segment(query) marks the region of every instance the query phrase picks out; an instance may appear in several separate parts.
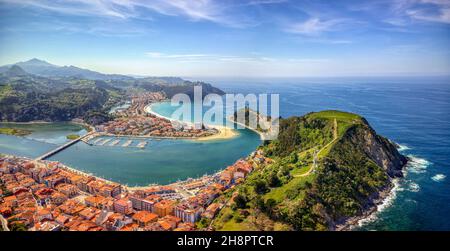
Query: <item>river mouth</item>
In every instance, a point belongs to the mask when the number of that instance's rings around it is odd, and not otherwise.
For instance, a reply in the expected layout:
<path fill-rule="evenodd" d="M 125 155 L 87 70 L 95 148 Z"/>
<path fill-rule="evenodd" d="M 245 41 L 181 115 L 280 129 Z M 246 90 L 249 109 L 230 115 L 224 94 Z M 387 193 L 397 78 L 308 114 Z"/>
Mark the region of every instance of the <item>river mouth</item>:
<path fill-rule="evenodd" d="M 57 161 L 84 172 L 129 186 L 146 186 L 150 184 L 167 184 L 181 180 L 199 177 L 219 171 L 234 163 L 238 159 L 246 156 L 256 149 L 261 143 L 259 135 L 247 129 L 243 129 L 234 137 L 226 139 L 203 141 L 183 139 L 162 139 L 123 137 L 102 137 L 98 140 L 107 141 L 104 145 L 91 145 L 83 142 L 79 142 L 50 157 L 48 160 Z M 34 130 L 39 139 L 6 135 L 0 135 L 0 153 L 4 153 L 34 158 L 68 141 L 64 138 L 74 130 L 74 124 L 47 123 L 44 130 Z M 34 124 L 23 124 L 22 128 L 34 127 Z M 127 147 L 122 146 L 129 140 L 133 142 Z M 145 141 L 146 145 L 142 148 L 137 145 Z M 52 126 L 59 130 L 52 131 Z M 84 130 L 80 126 L 78 130 Z M 153 111 L 159 113 L 157 109 Z"/>

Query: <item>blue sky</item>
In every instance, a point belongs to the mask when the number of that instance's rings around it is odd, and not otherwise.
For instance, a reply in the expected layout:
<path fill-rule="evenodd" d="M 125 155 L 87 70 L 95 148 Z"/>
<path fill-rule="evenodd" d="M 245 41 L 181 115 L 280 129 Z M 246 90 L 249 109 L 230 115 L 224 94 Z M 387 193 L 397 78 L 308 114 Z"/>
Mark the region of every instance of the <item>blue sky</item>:
<path fill-rule="evenodd" d="M 307 0 L 198 0 L 150 0 L 146 1 L 130 0 L 73 0 L 67 1 L 45 0 L 0 0 L 0 65 L 36 58 L 43 59 L 58 65 L 74 65 L 107 73 L 168 76 L 241 77 L 364 76 L 450 75 L 450 0 L 337 0 L 333 1 Z"/>

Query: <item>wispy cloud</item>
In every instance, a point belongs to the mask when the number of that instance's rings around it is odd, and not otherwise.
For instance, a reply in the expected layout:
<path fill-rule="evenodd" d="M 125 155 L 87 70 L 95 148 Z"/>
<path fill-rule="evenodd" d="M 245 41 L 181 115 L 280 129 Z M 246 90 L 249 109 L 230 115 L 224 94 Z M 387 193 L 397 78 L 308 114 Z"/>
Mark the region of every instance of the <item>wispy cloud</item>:
<path fill-rule="evenodd" d="M 235 61 L 233 62 L 242 61 L 267 61 L 271 59 L 259 56 L 252 55 L 247 57 L 231 55 L 209 54 L 169 54 L 158 52 L 147 52 L 146 55 L 147 56 L 154 59 L 166 59 L 180 61 L 208 61 L 212 60 L 225 61 Z"/>
<path fill-rule="evenodd" d="M 329 59 L 315 58 L 281 58 L 269 57 L 261 55 L 257 53 L 253 53 L 248 56 L 227 55 L 217 54 L 203 54 L 199 53 L 193 54 L 170 54 L 159 52 L 148 52 L 144 54 L 150 58 L 154 59 L 163 60 L 171 60 L 179 62 L 202 62 L 207 61 L 240 62 L 296 62 L 321 62 L 326 61 Z"/>
<path fill-rule="evenodd" d="M 314 36 L 319 35 L 322 33 L 336 30 L 341 25 L 347 21 L 344 19 L 336 19 L 322 20 L 318 18 L 314 17 L 309 19 L 304 22 L 294 23 L 288 25 L 285 29 L 286 32 L 300 34 L 310 36 Z"/>
<path fill-rule="evenodd" d="M 439 8 L 436 10 L 431 10 L 424 8 L 420 8 L 408 10 L 406 12 L 407 15 L 412 18 L 418 20 L 420 20 L 432 22 L 437 22 L 450 24 L 450 1 L 445 4 L 439 5 Z"/>
<path fill-rule="evenodd" d="M 246 15 L 240 15 L 235 8 L 242 5 L 228 1 L 204 0 L 193 1 L 179 0 L 153 0 L 149 1 L 133 0 L 77 0 L 65 1 L 43 0 L 23 0 L 19 1 L 13 0 L 0 0 L 0 3 L 20 6 L 29 8 L 33 8 L 60 13 L 68 15 L 91 16 L 99 17 L 100 16 L 113 18 L 128 19 L 132 18 L 139 19 L 151 19 L 151 13 L 172 16 L 184 17 L 192 21 L 207 21 L 227 26 L 240 28 L 254 25 L 258 22 Z M 256 0 L 249 2 L 249 5 L 257 5 L 281 3 L 285 1 L 279 0 Z"/>
<path fill-rule="evenodd" d="M 124 19 L 133 17 L 137 14 L 134 11 L 125 1 L 117 0 L 106 1 L 102 0 L 82 0 L 62 1 L 40 0 L 23 0 L 19 1 L 11 0 L 0 0 L 0 3 L 13 5 L 17 5 L 28 8 L 35 8 L 69 15 L 90 16 L 102 16 L 120 18 Z"/>
<path fill-rule="evenodd" d="M 432 22 L 450 24 L 450 0 L 381 0 L 379 1 L 373 1 L 363 2 L 349 9 L 371 12 L 383 18 L 381 21 L 389 25 L 401 27 L 411 25 L 415 25 L 420 22 Z"/>

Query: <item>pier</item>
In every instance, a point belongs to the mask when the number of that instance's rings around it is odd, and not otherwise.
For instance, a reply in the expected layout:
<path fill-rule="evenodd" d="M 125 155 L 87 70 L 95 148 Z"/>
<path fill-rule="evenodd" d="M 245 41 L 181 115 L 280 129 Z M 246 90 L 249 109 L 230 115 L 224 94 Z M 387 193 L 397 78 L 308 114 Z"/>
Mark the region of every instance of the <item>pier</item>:
<path fill-rule="evenodd" d="M 121 140 L 114 140 L 110 145 L 110 146 L 114 146 L 118 144 L 120 141 Z"/>
<path fill-rule="evenodd" d="M 129 140 L 125 142 L 122 146 L 123 147 L 128 147 L 132 142 L 132 140 Z"/>
<path fill-rule="evenodd" d="M 121 137 L 109 138 L 104 138 L 101 136 L 108 136 L 110 135 L 106 135 L 97 133 L 93 135 L 92 135 L 88 138 L 86 138 L 82 141 L 92 146 L 97 146 L 118 147 L 123 147 L 140 148 L 144 148 L 148 145 L 148 140 L 130 139 L 128 139 L 124 142 L 120 142 L 122 141 Z M 124 137 L 122 138 L 126 138 L 128 137 Z M 137 143 L 136 145 L 136 141 L 138 141 Z M 114 136 L 109 136 L 112 137 Z"/>
<path fill-rule="evenodd" d="M 92 132 L 85 135 L 74 140 L 70 141 L 65 144 L 60 146 L 53 150 L 42 155 L 35 159 L 36 160 L 44 160 L 67 148 L 76 143 L 80 141 L 84 141 L 84 139 L 92 137 L 93 132 Z"/>
<path fill-rule="evenodd" d="M 145 141 L 141 141 L 143 142 L 138 143 L 137 147 L 140 148 L 144 148 L 147 144 L 147 142 Z"/>

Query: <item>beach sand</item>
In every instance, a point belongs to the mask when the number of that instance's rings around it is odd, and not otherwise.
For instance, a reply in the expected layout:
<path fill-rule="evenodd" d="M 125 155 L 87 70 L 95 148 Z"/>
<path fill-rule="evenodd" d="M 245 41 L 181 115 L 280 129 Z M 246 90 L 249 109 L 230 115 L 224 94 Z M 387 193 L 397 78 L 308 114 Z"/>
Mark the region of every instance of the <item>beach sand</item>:
<path fill-rule="evenodd" d="M 209 136 L 196 138 L 193 140 L 201 141 L 220 140 L 229 139 L 238 136 L 239 134 L 236 130 L 224 126 L 216 125 L 209 125 L 207 126 L 213 128 L 218 129 L 219 133 Z M 148 105 L 144 108 L 144 111 L 155 116 L 167 119 L 171 121 L 173 120 L 173 119 L 161 115 L 155 112 L 151 109 L 152 104 Z"/>
<path fill-rule="evenodd" d="M 209 127 L 211 127 L 216 129 L 220 132 L 210 136 L 202 137 L 195 139 L 198 141 L 220 140 L 221 140 L 233 138 L 239 135 L 239 134 L 236 130 L 223 126 L 209 125 Z"/>

